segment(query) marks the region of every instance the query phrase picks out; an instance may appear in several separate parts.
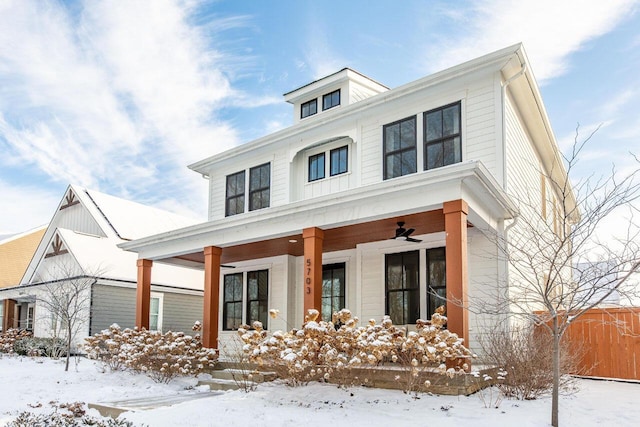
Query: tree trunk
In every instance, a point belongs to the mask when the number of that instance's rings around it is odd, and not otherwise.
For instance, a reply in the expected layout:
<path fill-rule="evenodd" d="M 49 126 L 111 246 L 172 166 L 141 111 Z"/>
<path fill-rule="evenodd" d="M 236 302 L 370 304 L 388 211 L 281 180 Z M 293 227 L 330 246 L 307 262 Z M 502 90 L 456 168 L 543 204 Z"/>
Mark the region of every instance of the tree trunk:
<path fill-rule="evenodd" d="M 72 341 L 71 326 L 68 321 L 67 326 L 67 332 L 66 353 L 66 357 L 65 372 L 67 372 L 69 368 L 71 344 Z"/>
<path fill-rule="evenodd" d="M 558 320 L 556 316 L 553 320 L 553 379 L 552 402 L 552 406 L 551 423 L 553 427 L 559 427 L 559 393 L 560 371 L 560 338 Z"/>

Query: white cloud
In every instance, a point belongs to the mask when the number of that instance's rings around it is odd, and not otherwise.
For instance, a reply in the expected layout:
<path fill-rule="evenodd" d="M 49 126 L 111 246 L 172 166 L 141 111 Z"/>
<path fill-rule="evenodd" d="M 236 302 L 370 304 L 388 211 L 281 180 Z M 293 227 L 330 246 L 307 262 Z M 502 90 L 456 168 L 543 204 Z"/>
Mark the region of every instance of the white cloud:
<path fill-rule="evenodd" d="M 2 196 L 2 209 L 0 209 L 0 235 L 11 235 L 26 231 L 48 223 L 51 219 L 59 202 L 62 198 L 65 187 L 61 187 L 60 194 L 52 194 L 52 192 L 35 186 L 19 186 L 0 180 L 0 193 Z"/>
<path fill-rule="evenodd" d="M 242 104 L 242 94 L 231 88 L 227 68 L 247 63 L 212 47 L 217 33 L 244 25 L 248 20 L 243 17 L 216 18 L 209 15 L 195 25 L 192 14 L 199 3 L 168 0 L 147 1 L 110 2 L 83 2 L 76 10 L 58 2 L 8 1 L 0 3 L 0 147 L 3 151 L 0 164 L 35 168 L 47 174 L 52 182 L 73 183 L 151 204 L 202 212 L 206 207 L 206 196 L 202 196 L 201 178 L 186 168 L 187 164 L 209 156 L 239 143 L 236 130 L 218 117 L 217 111 L 237 96 Z M 273 99 L 266 97 L 259 100 L 260 106 L 272 103 Z"/>
<path fill-rule="evenodd" d="M 565 73 L 570 66 L 567 60 L 568 55 L 583 48 L 588 41 L 613 29 L 618 23 L 631 14 L 638 2 L 637 0 L 588 1 L 580 0 L 524 0 L 520 1 L 502 0 L 486 0 L 477 2 L 463 15 L 457 14 L 448 18 L 457 20 L 460 28 L 469 28 L 456 38 L 448 34 L 428 47 L 424 68 L 430 71 L 439 70 L 519 42 L 523 42 L 533 66 L 536 78 L 541 82 Z"/>

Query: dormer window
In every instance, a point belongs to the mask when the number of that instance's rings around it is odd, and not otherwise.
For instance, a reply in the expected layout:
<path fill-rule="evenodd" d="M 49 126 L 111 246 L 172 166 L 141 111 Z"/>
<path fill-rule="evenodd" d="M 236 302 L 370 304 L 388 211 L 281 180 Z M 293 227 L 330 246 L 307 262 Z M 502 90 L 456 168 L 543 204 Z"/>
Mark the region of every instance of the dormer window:
<path fill-rule="evenodd" d="M 301 118 L 304 118 L 309 116 L 314 115 L 317 113 L 317 99 L 313 99 L 302 104 L 301 107 Z"/>
<path fill-rule="evenodd" d="M 339 89 L 337 90 L 327 94 L 323 95 L 323 110 L 326 110 L 334 107 L 340 105 L 340 91 Z"/>

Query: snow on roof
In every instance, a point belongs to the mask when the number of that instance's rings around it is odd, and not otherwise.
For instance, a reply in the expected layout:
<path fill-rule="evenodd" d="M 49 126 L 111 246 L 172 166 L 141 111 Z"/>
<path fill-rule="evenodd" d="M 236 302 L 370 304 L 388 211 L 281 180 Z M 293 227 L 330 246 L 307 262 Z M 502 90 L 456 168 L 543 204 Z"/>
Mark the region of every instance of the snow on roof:
<path fill-rule="evenodd" d="M 96 274 L 100 277 L 117 280 L 122 280 L 135 283 L 137 279 L 137 269 L 136 265 L 137 257 L 135 253 L 123 251 L 115 245 L 120 242 L 117 238 L 102 237 L 84 234 L 66 229 L 58 229 L 57 231 L 65 243 L 69 251 L 88 274 Z M 152 285 L 176 286 L 181 288 L 202 290 L 204 282 L 202 271 L 182 267 L 165 265 L 158 263 L 152 268 Z"/>
<path fill-rule="evenodd" d="M 94 205 L 120 238 L 124 240 L 131 240 L 193 225 L 202 221 L 185 217 L 166 211 L 109 195 L 93 190 L 89 190 L 73 186 L 74 190 L 88 195 Z"/>

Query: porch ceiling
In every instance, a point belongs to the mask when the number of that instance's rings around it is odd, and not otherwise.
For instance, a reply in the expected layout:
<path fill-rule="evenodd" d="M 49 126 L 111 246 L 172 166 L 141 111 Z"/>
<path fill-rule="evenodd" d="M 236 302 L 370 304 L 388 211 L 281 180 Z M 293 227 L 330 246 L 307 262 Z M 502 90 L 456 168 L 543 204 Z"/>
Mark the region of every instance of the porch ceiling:
<path fill-rule="evenodd" d="M 359 244 L 385 240 L 392 237 L 399 221 L 405 222 L 407 228 L 415 228 L 414 235 L 427 234 L 444 231 L 444 217 L 442 209 L 393 217 L 346 226 L 324 229 L 323 252 L 331 252 L 355 248 Z M 222 248 L 221 263 L 227 265 L 236 262 L 282 255 L 303 256 L 303 242 L 302 233 L 287 236 L 227 247 Z M 204 250 L 160 260 L 160 262 L 195 265 L 204 264 Z"/>

